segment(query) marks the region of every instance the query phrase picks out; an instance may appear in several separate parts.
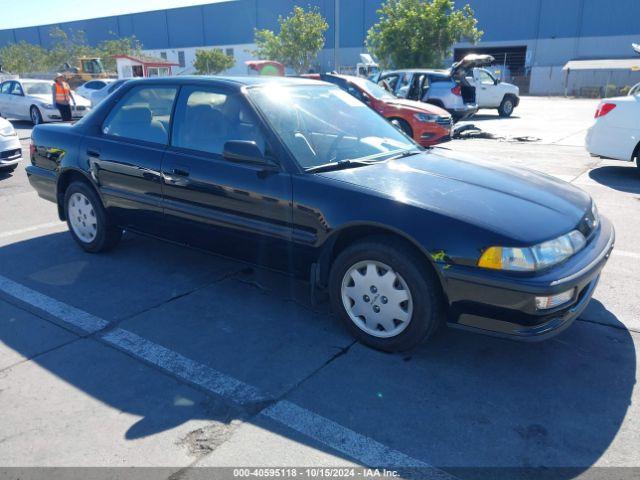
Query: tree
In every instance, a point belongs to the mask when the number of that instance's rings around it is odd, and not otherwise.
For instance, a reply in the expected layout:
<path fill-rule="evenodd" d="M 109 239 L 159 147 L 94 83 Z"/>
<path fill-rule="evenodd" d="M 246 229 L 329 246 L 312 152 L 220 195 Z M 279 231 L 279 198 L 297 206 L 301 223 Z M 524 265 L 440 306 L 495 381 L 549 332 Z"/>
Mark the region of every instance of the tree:
<path fill-rule="evenodd" d="M 451 48 L 453 44 L 462 40 L 476 43 L 485 33 L 477 29 L 477 21 L 470 6 L 466 5 L 461 9 L 456 9 L 453 0 L 387 0 L 378 11 L 381 20 L 369 29 L 366 42 L 369 51 L 378 58 L 383 67 L 390 68 L 442 67 L 445 59 L 451 55 Z"/>
<path fill-rule="evenodd" d="M 60 70 L 66 62 L 71 66 L 77 65 L 79 57 L 90 56 L 94 56 L 94 49 L 87 44 L 85 34 L 83 30 L 70 31 L 68 32 L 58 27 L 54 27 L 49 34 L 53 46 L 48 50 L 47 59 L 47 65 L 48 69 Z"/>
<path fill-rule="evenodd" d="M 135 36 L 125 37 L 115 37 L 115 35 L 112 31 L 114 38 L 100 42 L 94 52 L 94 56 L 101 58 L 103 66 L 107 72 L 116 72 L 116 62 L 114 56 L 119 55 L 127 55 L 137 57 L 142 56 L 142 44 Z"/>
<path fill-rule="evenodd" d="M 277 34 L 267 29 L 255 31 L 255 42 L 257 46 L 257 50 L 253 52 L 258 58 L 277 61 L 295 70 L 297 74 L 307 73 L 315 59 L 324 46 L 325 42 L 324 34 L 328 28 L 328 24 L 317 8 L 306 11 L 303 7 L 295 6 L 293 11 L 287 18 L 279 17 L 278 21 L 281 33 Z"/>
<path fill-rule="evenodd" d="M 0 64 L 3 70 L 17 74 L 23 74 L 33 72 L 41 71 L 47 62 L 47 51 L 38 45 L 31 44 L 24 41 L 19 41 L 21 42 L 9 44 L 0 49 Z"/>
<path fill-rule="evenodd" d="M 201 50 L 196 50 L 194 65 L 197 74 L 204 75 L 214 75 L 233 67 L 235 64 L 235 60 L 233 56 L 226 55 L 222 50 L 218 49 Z"/>

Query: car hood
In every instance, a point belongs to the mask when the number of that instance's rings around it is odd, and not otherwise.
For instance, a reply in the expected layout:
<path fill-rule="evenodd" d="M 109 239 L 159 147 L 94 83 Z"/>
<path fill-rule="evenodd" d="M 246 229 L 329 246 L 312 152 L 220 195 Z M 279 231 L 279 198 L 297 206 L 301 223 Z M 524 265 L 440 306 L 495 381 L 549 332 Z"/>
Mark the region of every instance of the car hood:
<path fill-rule="evenodd" d="M 422 112 L 430 114 L 433 114 L 445 117 L 449 117 L 450 115 L 447 111 L 435 105 L 425 103 L 412 100 L 401 99 L 397 98 L 399 99 L 387 100 L 386 99 L 385 103 L 390 106 L 396 106 L 404 108 L 409 108 L 418 112 Z"/>
<path fill-rule="evenodd" d="M 53 99 L 51 94 L 31 94 L 24 98 L 29 98 L 34 99 L 47 104 L 51 104 Z M 79 95 L 72 92 L 72 96 L 78 106 L 90 106 L 90 101 L 83 97 Z"/>
<path fill-rule="evenodd" d="M 464 159 L 444 149 L 434 149 L 425 153 L 405 158 L 378 163 L 368 166 L 322 173 L 326 177 L 374 191 L 393 200 L 458 219 L 503 235 L 522 244 L 535 244 L 567 233 L 576 227 L 590 208 L 591 199 L 585 192 L 561 180 L 525 169 L 507 167 L 470 158 Z"/>

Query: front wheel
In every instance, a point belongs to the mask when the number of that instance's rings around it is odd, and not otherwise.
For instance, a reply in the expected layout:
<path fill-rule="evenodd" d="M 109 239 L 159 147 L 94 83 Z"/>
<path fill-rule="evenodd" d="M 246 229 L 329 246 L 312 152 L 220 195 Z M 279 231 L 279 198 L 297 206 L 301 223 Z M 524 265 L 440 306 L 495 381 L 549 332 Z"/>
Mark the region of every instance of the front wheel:
<path fill-rule="evenodd" d="M 32 122 L 34 126 L 43 123 L 43 120 L 42 115 L 38 107 L 34 106 L 32 106 L 30 110 L 30 114 L 31 122 Z"/>
<path fill-rule="evenodd" d="M 514 111 L 515 107 L 514 99 L 510 96 L 506 96 L 501 103 L 498 109 L 499 115 L 502 117 L 510 117 Z"/>
<path fill-rule="evenodd" d="M 361 342 L 373 348 L 389 352 L 404 351 L 415 347 L 434 333 L 442 322 L 442 296 L 438 279 L 425 260 L 407 250 L 406 246 L 392 238 L 378 237 L 356 243 L 342 252 L 336 259 L 332 267 L 329 285 L 332 305 L 350 332 Z"/>
<path fill-rule="evenodd" d="M 68 226 L 73 239 L 86 251 L 92 253 L 106 251 L 114 247 L 120 240 L 122 233 L 122 229 L 109 223 L 106 212 L 99 198 L 93 189 L 84 182 L 73 182 L 67 189 L 65 193 L 65 208 Z"/>

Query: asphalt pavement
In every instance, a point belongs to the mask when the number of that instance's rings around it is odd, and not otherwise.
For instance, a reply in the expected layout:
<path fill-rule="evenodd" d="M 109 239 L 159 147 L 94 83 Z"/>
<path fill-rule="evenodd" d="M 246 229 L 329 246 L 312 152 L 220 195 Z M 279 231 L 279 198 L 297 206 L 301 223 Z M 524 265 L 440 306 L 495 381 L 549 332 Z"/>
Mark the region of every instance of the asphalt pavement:
<path fill-rule="evenodd" d="M 354 342 L 325 303 L 311 305 L 306 283 L 233 260 L 126 233 L 120 246 L 108 254 L 87 255 L 74 244 L 54 205 L 38 198 L 28 184 L 23 165 L 10 175 L 0 175 L 0 475 L 5 467 L 162 467 L 152 478 L 195 478 L 204 467 L 319 467 L 384 466 L 394 468 L 417 468 L 419 478 L 513 478 L 531 467 L 547 467 L 557 479 L 606 473 L 599 467 L 640 467 L 640 419 L 637 346 L 640 340 L 640 214 L 640 176 L 632 164 L 589 157 L 582 142 L 595 110 L 597 101 L 524 97 L 513 118 L 501 120 L 494 111 L 484 111 L 471 122 L 497 138 L 456 140 L 442 146 L 462 154 L 537 170 L 573 183 L 593 195 L 601 213 L 612 220 L 617 232 L 616 247 L 590 304 L 576 324 L 559 336 L 542 343 L 527 344 L 444 329 L 430 342 L 407 354 L 382 354 Z M 27 159 L 30 125 L 16 122 Z M 622 479 L 640 470 L 619 470 Z"/>

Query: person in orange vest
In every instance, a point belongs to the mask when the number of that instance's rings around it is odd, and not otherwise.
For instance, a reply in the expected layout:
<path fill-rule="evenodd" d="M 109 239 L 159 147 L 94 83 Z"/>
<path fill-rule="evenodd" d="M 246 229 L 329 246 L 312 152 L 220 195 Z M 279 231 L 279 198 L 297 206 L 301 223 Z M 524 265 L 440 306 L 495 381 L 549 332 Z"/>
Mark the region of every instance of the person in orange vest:
<path fill-rule="evenodd" d="M 71 93 L 71 89 L 62 74 L 57 74 L 52 87 L 53 101 L 55 107 L 59 110 L 63 121 L 72 121 L 71 103 L 76 103 Z"/>

